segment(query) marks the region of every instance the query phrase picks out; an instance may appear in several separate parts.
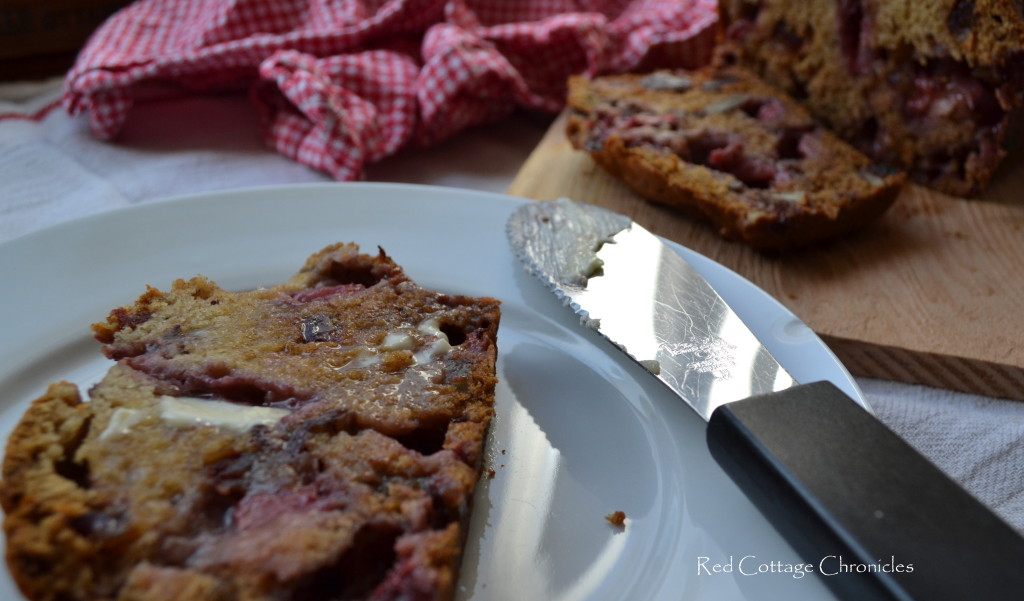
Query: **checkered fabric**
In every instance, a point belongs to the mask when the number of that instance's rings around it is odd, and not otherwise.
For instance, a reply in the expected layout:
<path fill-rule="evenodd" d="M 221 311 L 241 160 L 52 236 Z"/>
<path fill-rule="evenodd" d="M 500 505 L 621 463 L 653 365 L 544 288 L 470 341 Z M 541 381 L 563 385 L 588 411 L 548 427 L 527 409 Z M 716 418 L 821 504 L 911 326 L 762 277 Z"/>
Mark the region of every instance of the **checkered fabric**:
<path fill-rule="evenodd" d="M 708 61 L 714 36 L 715 0 L 140 0 L 114 15 L 93 35 L 66 78 L 63 105 L 72 116 L 87 112 L 93 133 L 104 140 L 116 137 L 136 100 L 168 85 L 192 92 L 248 90 L 260 114 L 266 143 L 288 157 L 342 180 L 359 179 L 366 164 L 392 154 L 405 145 L 432 145 L 465 128 L 504 117 L 517 107 L 553 112 L 564 106 L 565 80 L 572 73 L 600 74 L 655 67 L 667 60 L 674 66 L 695 67 Z"/>

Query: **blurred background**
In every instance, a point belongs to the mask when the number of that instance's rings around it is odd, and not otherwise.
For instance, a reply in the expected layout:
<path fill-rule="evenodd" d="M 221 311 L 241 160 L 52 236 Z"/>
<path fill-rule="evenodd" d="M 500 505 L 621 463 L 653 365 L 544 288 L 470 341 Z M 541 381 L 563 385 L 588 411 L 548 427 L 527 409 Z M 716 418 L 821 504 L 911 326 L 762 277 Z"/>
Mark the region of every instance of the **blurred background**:
<path fill-rule="evenodd" d="M 129 4 L 129 0 L 0 0 L 0 80 L 5 81 L 42 78 L 61 75 L 71 67 L 77 53 L 92 32 L 109 16 L 119 9 Z"/>

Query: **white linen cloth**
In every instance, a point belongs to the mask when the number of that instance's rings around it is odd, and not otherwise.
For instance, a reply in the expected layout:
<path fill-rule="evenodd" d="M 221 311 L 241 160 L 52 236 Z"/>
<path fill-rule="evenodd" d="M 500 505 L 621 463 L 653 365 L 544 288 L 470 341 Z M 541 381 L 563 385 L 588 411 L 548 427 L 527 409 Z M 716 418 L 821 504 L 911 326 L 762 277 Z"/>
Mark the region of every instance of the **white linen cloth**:
<path fill-rule="evenodd" d="M 66 220 L 114 208 L 161 200 L 186 194 L 260 185 L 329 181 L 326 176 L 288 159 L 263 146 L 258 135 L 257 116 L 244 98 L 235 96 L 183 97 L 138 104 L 116 143 L 99 142 L 89 134 L 87 120 L 69 118 L 55 103 L 60 97 L 60 79 L 47 82 L 0 84 L 0 242 Z M 910 385 L 861 378 L 857 381 L 879 418 L 1019 530 L 1024 531 L 1024 403 L 980 397 Z M 518 170 L 545 131 L 550 121 L 520 114 L 504 122 L 466 131 L 432 149 L 404 151 L 369 168 L 367 180 L 441 185 L 504 193 Z"/>

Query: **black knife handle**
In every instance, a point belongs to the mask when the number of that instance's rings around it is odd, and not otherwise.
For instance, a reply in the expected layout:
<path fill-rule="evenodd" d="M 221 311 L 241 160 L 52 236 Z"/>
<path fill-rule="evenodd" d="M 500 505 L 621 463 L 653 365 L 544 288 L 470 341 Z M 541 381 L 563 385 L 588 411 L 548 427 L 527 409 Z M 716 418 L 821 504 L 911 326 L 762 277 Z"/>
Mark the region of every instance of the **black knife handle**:
<path fill-rule="evenodd" d="M 716 410 L 709 421 L 708 444 L 713 456 L 801 555 L 841 599 L 890 599 L 927 601 L 1000 600 L 1024 601 L 1024 538 L 930 462 L 831 383 L 817 382 L 724 405 Z"/>

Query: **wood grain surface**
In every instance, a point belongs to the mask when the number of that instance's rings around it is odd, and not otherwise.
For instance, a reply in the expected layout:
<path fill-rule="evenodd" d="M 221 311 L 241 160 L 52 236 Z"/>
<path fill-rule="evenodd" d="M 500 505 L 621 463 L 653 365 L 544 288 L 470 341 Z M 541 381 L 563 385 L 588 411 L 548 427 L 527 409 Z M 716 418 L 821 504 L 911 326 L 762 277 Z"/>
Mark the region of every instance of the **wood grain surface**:
<path fill-rule="evenodd" d="M 888 214 L 865 230 L 823 246 L 787 255 L 764 255 L 718 237 L 710 228 L 643 199 L 603 171 L 585 153 L 574 150 L 564 135 L 565 115 L 560 116 L 518 172 L 508 193 L 541 201 L 562 196 L 599 205 L 628 215 L 651 231 L 693 249 L 740 273 L 780 301 L 817 333 L 854 375 L 920 384 L 995 397 L 1024 400 L 1024 159 L 1015 151 L 981 200 L 952 198 L 915 185 L 908 185 Z"/>

